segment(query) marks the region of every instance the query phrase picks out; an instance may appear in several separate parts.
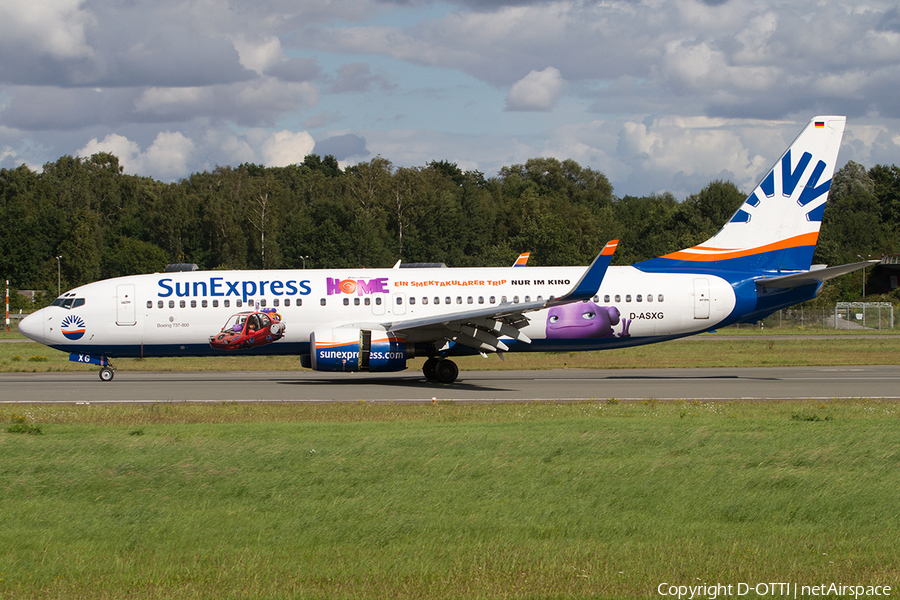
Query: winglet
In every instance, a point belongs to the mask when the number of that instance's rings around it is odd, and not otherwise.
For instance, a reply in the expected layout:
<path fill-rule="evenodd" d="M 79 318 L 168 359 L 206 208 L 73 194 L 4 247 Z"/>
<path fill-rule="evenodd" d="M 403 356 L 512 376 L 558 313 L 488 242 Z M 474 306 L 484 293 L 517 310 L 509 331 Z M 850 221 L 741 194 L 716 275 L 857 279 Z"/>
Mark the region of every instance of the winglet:
<path fill-rule="evenodd" d="M 613 240 L 608 242 L 601 252 L 594 260 L 583 276 L 567 294 L 559 298 L 552 298 L 545 303 L 545 307 L 549 307 L 562 304 L 566 304 L 582 300 L 587 300 L 593 297 L 598 291 L 607 271 L 618 244 L 618 240 Z"/>

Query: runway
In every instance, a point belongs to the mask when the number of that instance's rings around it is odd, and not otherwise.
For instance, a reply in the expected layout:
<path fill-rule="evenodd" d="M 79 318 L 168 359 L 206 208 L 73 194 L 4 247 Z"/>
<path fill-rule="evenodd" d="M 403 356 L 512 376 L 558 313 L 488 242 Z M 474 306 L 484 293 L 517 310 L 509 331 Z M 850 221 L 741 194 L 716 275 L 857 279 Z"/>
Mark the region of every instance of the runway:
<path fill-rule="evenodd" d="M 431 384 L 418 372 L 376 374 L 266 371 L 262 372 L 118 372 L 113 382 L 101 382 L 96 373 L 70 373 L 0 374 L 0 403 L 138 403 L 161 402 L 333 402 L 337 401 L 410 402 L 453 401 L 476 402 L 539 401 L 577 401 L 615 398 L 621 400 L 755 400 L 860 398 L 900 399 L 900 366 L 710 369 L 557 370 L 539 371 L 463 371 L 454 385 Z"/>

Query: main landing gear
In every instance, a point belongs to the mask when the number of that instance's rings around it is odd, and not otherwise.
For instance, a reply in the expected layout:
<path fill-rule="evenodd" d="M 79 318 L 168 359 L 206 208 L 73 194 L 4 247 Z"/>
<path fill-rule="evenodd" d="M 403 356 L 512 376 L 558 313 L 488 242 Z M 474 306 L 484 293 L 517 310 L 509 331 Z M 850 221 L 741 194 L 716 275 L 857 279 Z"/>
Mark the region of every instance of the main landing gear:
<path fill-rule="evenodd" d="M 451 360 L 440 358 L 432 357 L 427 359 L 423 367 L 423 372 L 427 380 L 445 384 L 449 384 L 454 382 L 458 376 L 459 370 L 456 364 Z"/>

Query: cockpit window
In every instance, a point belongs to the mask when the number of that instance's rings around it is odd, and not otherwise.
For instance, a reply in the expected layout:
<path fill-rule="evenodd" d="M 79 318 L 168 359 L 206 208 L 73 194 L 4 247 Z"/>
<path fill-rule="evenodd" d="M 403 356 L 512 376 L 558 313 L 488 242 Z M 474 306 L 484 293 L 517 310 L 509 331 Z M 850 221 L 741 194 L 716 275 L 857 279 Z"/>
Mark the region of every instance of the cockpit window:
<path fill-rule="evenodd" d="M 63 308 L 68 309 L 77 308 L 85 304 L 85 298 L 63 297 L 59 297 L 51 303 L 51 306 L 59 306 Z"/>

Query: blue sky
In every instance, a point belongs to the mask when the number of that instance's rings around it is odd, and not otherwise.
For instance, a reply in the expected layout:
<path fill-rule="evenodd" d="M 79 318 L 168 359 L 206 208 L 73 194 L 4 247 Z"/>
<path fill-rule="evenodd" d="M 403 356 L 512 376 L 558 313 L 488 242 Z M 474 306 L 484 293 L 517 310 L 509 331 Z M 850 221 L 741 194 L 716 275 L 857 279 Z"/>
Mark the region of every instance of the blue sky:
<path fill-rule="evenodd" d="M 900 163 L 900 15 L 896 2 L 843 3 L 829 0 L 608 0 L 604 1 L 462 0 L 455 2 L 356 0 L 233 0 L 228 3 L 193 0 L 34 0 L 0 4 L 0 168 L 25 164 L 36 170 L 61 156 L 113 151 L 127 172 L 172 181 L 217 166 L 253 162 L 276 166 L 300 161 L 310 152 L 334 154 L 344 166 L 382 156 L 397 166 L 421 166 L 432 160 L 447 160 L 492 176 L 502 167 L 540 156 L 569 158 L 607 175 L 619 196 L 671 191 L 680 199 L 719 178 L 749 190 L 814 114 L 847 114 L 848 124 L 838 164 L 853 160 L 868 166 Z"/>

